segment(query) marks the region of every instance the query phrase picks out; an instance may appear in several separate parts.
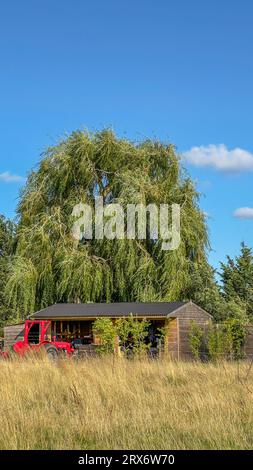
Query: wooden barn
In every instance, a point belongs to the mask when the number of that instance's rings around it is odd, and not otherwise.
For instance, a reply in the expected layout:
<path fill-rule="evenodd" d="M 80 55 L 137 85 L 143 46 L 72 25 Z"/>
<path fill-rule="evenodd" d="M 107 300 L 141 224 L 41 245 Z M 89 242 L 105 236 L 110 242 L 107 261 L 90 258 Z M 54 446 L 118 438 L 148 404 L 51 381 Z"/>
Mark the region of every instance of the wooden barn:
<path fill-rule="evenodd" d="M 50 333 L 51 337 L 60 338 L 69 341 L 75 341 L 89 350 L 99 344 L 99 338 L 95 337 L 92 330 L 92 324 L 98 318 L 105 317 L 114 320 L 121 317 L 127 317 L 131 315 L 140 320 L 145 319 L 149 320 L 150 324 L 148 341 L 154 349 L 157 347 L 160 328 L 166 326 L 167 334 L 165 340 L 164 349 L 172 358 L 179 359 L 186 359 L 191 357 L 191 352 L 189 344 L 189 331 L 192 320 L 203 328 L 206 328 L 212 319 L 211 315 L 197 305 L 191 302 L 142 302 L 130 303 L 126 302 L 118 303 L 88 303 L 84 304 L 80 303 L 73 304 L 69 303 L 55 304 L 33 314 L 30 318 L 45 320 L 51 320 L 51 329 Z M 22 339 L 23 331 L 23 324 L 5 327 L 4 332 L 4 344 L 6 349 L 18 340 Z M 120 350 L 120 338 L 116 338 L 117 349 Z"/>

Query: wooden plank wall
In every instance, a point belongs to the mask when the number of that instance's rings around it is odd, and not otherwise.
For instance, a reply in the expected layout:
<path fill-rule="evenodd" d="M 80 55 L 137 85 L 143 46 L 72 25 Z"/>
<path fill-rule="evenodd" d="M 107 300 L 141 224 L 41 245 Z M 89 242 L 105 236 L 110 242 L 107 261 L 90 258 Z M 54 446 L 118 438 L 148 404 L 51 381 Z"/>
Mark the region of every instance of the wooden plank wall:
<path fill-rule="evenodd" d="M 179 355 L 180 359 L 192 359 L 192 353 L 190 347 L 189 339 L 189 335 L 191 323 L 193 321 L 201 327 L 205 331 L 206 331 L 211 321 L 211 318 L 206 312 L 196 305 L 191 303 L 185 305 L 177 314 L 177 317 L 179 325 Z"/>
<path fill-rule="evenodd" d="M 174 319 L 168 319 L 167 322 L 167 333 L 165 341 L 165 350 L 168 351 L 169 355 L 172 359 L 179 359 L 178 354 L 179 356 L 179 345 L 178 341 L 179 337 L 178 332 L 179 334 L 178 327 L 178 322 L 177 318 L 172 318 Z"/>
<path fill-rule="evenodd" d="M 18 341 L 23 340 L 24 336 L 24 324 L 17 324 L 19 325 L 15 325 L 4 327 L 4 350 L 6 351 Z"/>

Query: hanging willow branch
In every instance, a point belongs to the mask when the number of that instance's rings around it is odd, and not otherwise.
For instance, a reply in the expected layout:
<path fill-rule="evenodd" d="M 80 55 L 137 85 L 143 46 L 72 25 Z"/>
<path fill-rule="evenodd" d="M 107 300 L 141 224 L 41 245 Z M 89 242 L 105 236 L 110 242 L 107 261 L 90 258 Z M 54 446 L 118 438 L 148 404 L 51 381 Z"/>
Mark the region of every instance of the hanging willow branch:
<path fill-rule="evenodd" d="M 136 144 L 126 140 L 118 139 L 110 129 L 92 133 L 77 131 L 54 146 L 47 149 L 42 158 L 37 171 L 31 173 L 19 203 L 19 223 L 17 231 L 17 243 L 16 256 L 12 264 L 6 290 L 9 301 L 19 311 L 23 314 L 57 301 L 116 301 L 171 300 L 180 299 L 187 290 L 190 277 L 190 266 L 205 259 L 205 250 L 208 244 L 207 232 L 204 217 L 198 206 L 198 195 L 191 180 L 182 170 L 179 159 L 173 146 L 150 140 Z M 104 197 L 106 202 L 120 202 L 125 208 L 128 203 L 179 203 L 182 207 L 181 233 L 182 241 L 179 249 L 173 252 L 162 251 L 160 242 L 154 243 L 149 240 L 91 240 L 77 244 L 71 236 L 71 215 L 74 204 L 85 202 L 94 207 L 94 195 Z"/>

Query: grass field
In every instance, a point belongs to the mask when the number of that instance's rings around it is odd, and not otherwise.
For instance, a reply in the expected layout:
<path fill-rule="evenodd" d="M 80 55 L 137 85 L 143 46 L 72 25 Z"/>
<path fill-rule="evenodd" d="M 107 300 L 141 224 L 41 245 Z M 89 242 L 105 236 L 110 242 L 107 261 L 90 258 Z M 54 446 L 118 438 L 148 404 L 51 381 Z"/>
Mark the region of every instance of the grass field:
<path fill-rule="evenodd" d="M 129 361 L 118 359 L 92 359 L 81 362 L 63 361 L 56 363 L 40 360 L 35 361 L 0 362 L 0 414 L 1 418 L 0 435 L 0 449 L 211 449 L 251 449 L 253 445 L 253 370 L 246 379 L 249 365 L 224 363 L 219 365 L 190 363 L 175 363 L 167 361 Z"/>

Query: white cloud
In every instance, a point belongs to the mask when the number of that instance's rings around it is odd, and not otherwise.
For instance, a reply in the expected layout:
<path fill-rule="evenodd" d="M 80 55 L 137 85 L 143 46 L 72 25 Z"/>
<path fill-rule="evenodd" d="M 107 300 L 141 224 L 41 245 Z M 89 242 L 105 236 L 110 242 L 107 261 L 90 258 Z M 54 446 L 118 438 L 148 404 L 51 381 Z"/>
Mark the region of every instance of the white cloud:
<path fill-rule="evenodd" d="M 244 219 L 253 219 L 253 208 L 245 207 L 241 207 L 243 208 L 239 208 L 234 211 L 234 217 Z"/>
<path fill-rule="evenodd" d="M 211 167 L 217 170 L 226 172 L 236 171 L 234 172 L 243 171 L 253 171 L 253 154 L 243 149 L 239 148 L 235 148 L 230 150 L 223 144 L 215 145 L 211 144 L 207 146 L 192 147 L 190 150 L 183 153 L 182 156 L 185 161 L 192 165 L 200 167 Z"/>
<path fill-rule="evenodd" d="M 6 171 L 7 172 L 0 173 L 0 181 L 7 183 L 24 182 L 25 180 L 25 178 L 19 175 L 11 174 L 10 172 Z"/>

